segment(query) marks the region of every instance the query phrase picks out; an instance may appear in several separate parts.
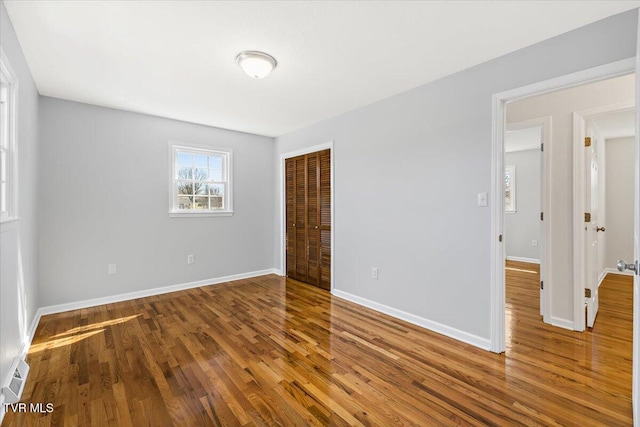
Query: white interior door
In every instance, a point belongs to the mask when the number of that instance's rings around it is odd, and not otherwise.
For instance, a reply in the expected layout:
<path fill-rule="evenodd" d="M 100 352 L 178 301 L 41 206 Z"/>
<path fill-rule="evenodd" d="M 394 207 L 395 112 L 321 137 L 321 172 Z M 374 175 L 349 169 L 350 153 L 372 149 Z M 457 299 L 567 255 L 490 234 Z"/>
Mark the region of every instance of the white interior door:
<path fill-rule="evenodd" d="M 591 216 L 590 220 L 585 219 L 585 225 L 586 237 L 585 241 L 586 247 L 586 267 L 585 297 L 587 316 L 587 327 L 593 328 L 597 314 L 599 305 L 598 292 L 598 260 L 597 256 L 598 250 L 597 241 L 598 213 L 598 173 L 597 142 L 594 137 L 591 127 L 588 123 L 586 129 L 586 135 L 590 138 L 591 142 L 590 147 L 586 147 L 588 151 L 585 157 L 586 165 L 586 172 L 585 176 L 587 180 L 586 191 L 586 195 L 585 212 Z"/>

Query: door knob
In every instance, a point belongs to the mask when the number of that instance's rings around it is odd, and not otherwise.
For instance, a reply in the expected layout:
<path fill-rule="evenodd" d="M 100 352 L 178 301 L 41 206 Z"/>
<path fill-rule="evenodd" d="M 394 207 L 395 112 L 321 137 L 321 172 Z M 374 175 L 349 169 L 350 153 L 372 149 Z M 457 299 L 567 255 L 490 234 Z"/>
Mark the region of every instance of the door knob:
<path fill-rule="evenodd" d="M 604 226 L 602 227 L 597 227 L 597 232 L 605 232 L 605 228 Z"/>
<path fill-rule="evenodd" d="M 628 269 L 635 272 L 635 274 L 638 274 L 638 264 L 637 260 L 634 264 L 628 264 L 623 260 L 618 260 L 617 263 L 617 269 L 621 272 L 622 272 Z"/>

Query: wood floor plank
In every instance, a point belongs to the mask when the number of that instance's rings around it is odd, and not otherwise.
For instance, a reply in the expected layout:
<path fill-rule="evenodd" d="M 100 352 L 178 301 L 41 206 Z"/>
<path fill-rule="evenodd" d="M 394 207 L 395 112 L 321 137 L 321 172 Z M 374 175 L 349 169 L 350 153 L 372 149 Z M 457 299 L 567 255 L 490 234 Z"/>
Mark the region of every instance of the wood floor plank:
<path fill-rule="evenodd" d="M 277 426 L 401 426 L 487 425 L 504 426 L 631 426 L 632 278 L 610 273 L 600 287 L 600 310 L 594 328 L 581 333 L 545 325 L 539 314 L 539 265 L 508 261 L 506 268 L 507 352 L 496 355 L 337 298 L 324 291 L 295 281 L 270 275 L 42 317 L 28 355 L 31 370 L 23 396 L 23 402 L 54 403 L 54 413 L 8 413 L 2 426 L 252 426 L 256 425 Z"/>

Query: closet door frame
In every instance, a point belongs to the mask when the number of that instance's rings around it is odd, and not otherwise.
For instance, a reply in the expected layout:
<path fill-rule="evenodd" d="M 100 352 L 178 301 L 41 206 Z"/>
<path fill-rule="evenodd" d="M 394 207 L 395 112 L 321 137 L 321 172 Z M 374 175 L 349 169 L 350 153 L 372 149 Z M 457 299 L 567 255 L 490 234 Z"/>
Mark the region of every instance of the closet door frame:
<path fill-rule="evenodd" d="M 280 259 L 280 269 L 276 272 L 282 276 L 286 276 L 286 182 L 285 163 L 287 159 L 325 150 L 330 150 L 330 180 L 331 202 L 331 263 L 330 267 L 331 271 L 331 278 L 330 291 L 333 292 L 335 282 L 334 269 L 335 258 L 334 255 L 335 250 L 334 239 L 335 233 L 334 218 L 334 183 L 335 169 L 334 167 L 335 159 L 333 147 L 333 140 L 329 142 L 308 147 L 298 150 L 280 154 L 278 189 L 280 202 L 279 203 L 279 231 Z"/>

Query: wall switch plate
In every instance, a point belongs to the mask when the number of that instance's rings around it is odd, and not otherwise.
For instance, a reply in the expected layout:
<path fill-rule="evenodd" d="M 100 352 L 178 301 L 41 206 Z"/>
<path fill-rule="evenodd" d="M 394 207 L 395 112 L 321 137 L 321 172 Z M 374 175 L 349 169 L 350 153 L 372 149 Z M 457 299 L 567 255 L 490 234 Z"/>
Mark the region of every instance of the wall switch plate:
<path fill-rule="evenodd" d="M 484 207 L 488 206 L 488 193 L 484 192 L 486 193 L 478 193 L 477 205 L 480 207 Z"/>
<path fill-rule="evenodd" d="M 190 264 L 194 264 L 195 260 L 194 262 L 194 256 L 193 254 L 189 254 L 187 257 L 187 263 Z"/>
<path fill-rule="evenodd" d="M 116 274 L 117 271 L 116 264 L 108 264 L 108 273 L 109 275 L 113 275 Z"/>
<path fill-rule="evenodd" d="M 378 268 L 374 267 L 371 270 L 371 278 L 377 280 L 378 278 Z"/>
<path fill-rule="evenodd" d="M 538 240 L 532 240 L 532 245 L 533 247 L 537 247 L 538 245 Z"/>

